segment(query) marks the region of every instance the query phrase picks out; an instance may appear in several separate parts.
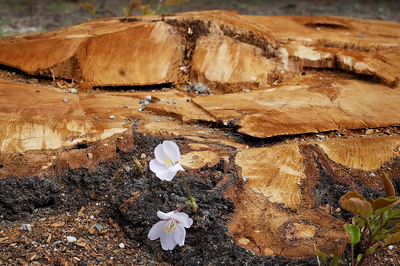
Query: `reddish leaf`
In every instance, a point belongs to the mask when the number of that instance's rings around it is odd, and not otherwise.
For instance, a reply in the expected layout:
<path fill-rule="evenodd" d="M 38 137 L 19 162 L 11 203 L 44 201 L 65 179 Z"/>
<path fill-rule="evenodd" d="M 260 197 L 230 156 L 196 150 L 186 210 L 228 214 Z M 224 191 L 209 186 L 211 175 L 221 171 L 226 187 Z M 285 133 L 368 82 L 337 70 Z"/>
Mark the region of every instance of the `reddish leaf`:
<path fill-rule="evenodd" d="M 372 206 L 373 210 L 375 214 L 379 214 L 389 209 L 394 207 L 400 203 L 400 197 L 393 197 L 383 198 L 381 197 L 375 200 L 371 199 L 370 198 L 369 202 Z"/>
<path fill-rule="evenodd" d="M 400 233 L 394 233 L 396 234 L 389 235 L 385 240 L 385 245 L 398 244 L 400 243 Z"/>
<path fill-rule="evenodd" d="M 383 182 L 384 186 L 384 189 L 387 197 L 394 196 L 395 196 L 395 190 L 393 185 L 389 178 L 388 174 L 386 173 L 384 173 L 382 177 Z"/>
<path fill-rule="evenodd" d="M 342 208 L 354 213 L 364 218 L 369 218 L 372 214 L 373 210 L 371 204 L 361 195 L 354 191 L 346 193 L 339 201 L 339 204 Z"/>

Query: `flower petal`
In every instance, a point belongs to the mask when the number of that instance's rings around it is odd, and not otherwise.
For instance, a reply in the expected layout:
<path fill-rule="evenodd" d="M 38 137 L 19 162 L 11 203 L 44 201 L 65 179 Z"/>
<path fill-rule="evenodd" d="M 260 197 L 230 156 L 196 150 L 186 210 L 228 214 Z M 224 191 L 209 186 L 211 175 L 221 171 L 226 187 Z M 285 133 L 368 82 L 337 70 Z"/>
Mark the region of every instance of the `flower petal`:
<path fill-rule="evenodd" d="M 166 213 L 165 213 L 161 211 L 157 211 L 157 216 L 161 219 L 165 220 L 173 217 L 174 215 L 174 211 L 173 211 Z"/>
<path fill-rule="evenodd" d="M 164 232 L 160 237 L 161 244 L 163 249 L 166 250 L 173 250 L 177 243 L 174 238 L 174 235 L 177 233 L 169 234 Z"/>
<path fill-rule="evenodd" d="M 166 153 L 164 151 L 163 144 L 159 144 L 155 149 L 154 153 L 157 161 L 163 164 L 164 164 L 163 161 L 166 157 Z"/>
<path fill-rule="evenodd" d="M 176 172 L 181 171 L 185 171 L 185 169 L 178 163 L 173 166 L 169 168 L 169 170 L 176 173 Z"/>
<path fill-rule="evenodd" d="M 164 141 L 163 144 L 163 148 L 166 155 L 167 153 L 170 157 L 171 156 L 172 161 L 175 165 L 180 159 L 180 152 L 179 147 L 175 142 L 171 141 Z"/>
<path fill-rule="evenodd" d="M 159 172 L 168 171 L 169 171 L 168 167 L 164 165 L 165 164 L 159 162 L 157 159 L 153 159 L 152 161 L 151 159 L 149 166 L 151 171 L 155 173 Z"/>
<path fill-rule="evenodd" d="M 185 245 L 184 244 L 186 233 L 184 227 L 179 224 L 177 224 L 176 227 L 176 232 L 174 233 L 173 234 L 175 242 L 181 246 Z"/>
<path fill-rule="evenodd" d="M 164 228 L 167 221 L 160 221 L 153 225 L 153 226 L 150 230 L 148 234 L 148 238 L 152 240 L 154 240 L 160 237 L 161 237 L 162 234 L 165 234 L 165 232 Z"/>
<path fill-rule="evenodd" d="M 168 170 L 160 172 L 158 172 L 157 171 L 156 176 L 162 180 L 169 181 L 171 181 L 174 177 L 176 174 L 176 172 L 173 172 L 168 169 Z"/>
<path fill-rule="evenodd" d="M 193 224 L 193 220 L 191 218 L 190 219 L 186 213 L 178 212 L 180 213 L 174 213 L 172 216 L 172 218 L 176 219 L 181 226 L 188 228 Z"/>

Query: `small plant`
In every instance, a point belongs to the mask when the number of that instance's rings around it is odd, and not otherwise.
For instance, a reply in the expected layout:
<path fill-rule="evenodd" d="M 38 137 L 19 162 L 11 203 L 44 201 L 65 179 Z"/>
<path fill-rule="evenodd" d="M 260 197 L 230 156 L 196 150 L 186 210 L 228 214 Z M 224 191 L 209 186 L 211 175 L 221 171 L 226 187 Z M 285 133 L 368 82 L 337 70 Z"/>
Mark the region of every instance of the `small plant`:
<path fill-rule="evenodd" d="M 96 9 L 94 4 L 86 3 L 81 3 L 80 6 L 88 11 L 92 18 L 93 20 L 95 17 L 96 13 Z"/>
<path fill-rule="evenodd" d="M 361 266 L 372 255 L 377 253 L 390 245 L 400 244 L 400 197 L 396 196 L 394 188 L 386 173 L 382 178 L 385 190 L 386 196 L 375 199 L 366 200 L 362 195 L 354 191 L 348 192 L 339 200 L 339 204 L 342 208 L 355 214 L 351 224 L 345 224 L 344 227 L 347 237 L 342 245 L 338 247 L 329 265 L 334 266 L 339 265 L 340 259 L 344 252 L 346 244 L 350 243 L 352 264 L 353 265 Z M 358 244 L 363 251 L 355 257 L 354 248 Z M 320 252 L 316 255 L 326 263 L 327 255 L 324 253 Z"/>
<path fill-rule="evenodd" d="M 149 232 L 148 237 L 152 240 L 160 239 L 163 250 L 172 250 L 177 244 L 183 247 L 186 234 L 185 228 L 188 228 L 192 225 L 193 221 L 187 214 L 181 212 L 181 210 L 187 207 L 193 212 L 198 212 L 198 206 L 190 190 L 185 177 L 181 172 L 185 171 L 179 163 L 180 155 L 180 151 L 178 145 L 172 141 L 165 141 L 156 147 L 154 152 L 155 156 L 155 159 L 151 160 L 149 166 L 151 171 L 155 173 L 157 177 L 163 181 L 171 181 L 180 172 L 183 182 L 188 194 L 188 200 L 180 207 L 177 210 L 166 213 L 159 211 L 158 210 L 157 215 L 160 219 L 164 219 L 154 225 Z"/>
<path fill-rule="evenodd" d="M 131 12 L 137 7 L 140 6 L 141 2 L 139 1 L 131 1 L 129 5 L 129 7 L 124 7 L 123 10 L 124 16 L 127 17 L 131 16 Z"/>
<path fill-rule="evenodd" d="M 123 7 L 123 12 L 126 17 L 130 16 L 132 12 L 136 7 L 145 15 L 153 15 L 158 14 L 162 11 L 161 10 L 164 5 L 168 5 L 180 3 L 189 0 L 159 0 L 159 2 L 156 9 L 154 11 L 152 8 L 149 2 L 150 1 L 145 1 L 144 3 L 140 1 L 131 1 L 128 7 Z"/>

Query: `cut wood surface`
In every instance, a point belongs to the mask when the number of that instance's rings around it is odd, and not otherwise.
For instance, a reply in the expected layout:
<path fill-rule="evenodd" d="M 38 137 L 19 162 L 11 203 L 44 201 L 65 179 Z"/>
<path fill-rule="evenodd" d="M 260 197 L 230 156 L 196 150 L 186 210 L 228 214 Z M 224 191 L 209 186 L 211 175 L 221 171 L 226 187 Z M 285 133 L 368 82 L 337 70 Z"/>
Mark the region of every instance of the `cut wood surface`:
<path fill-rule="evenodd" d="M 381 192 L 381 175 L 386 172 L 394 182 L 399 182 L 400 132 L 400 23 L 335 17 L 271 16 L 246 16 L 224 11 L 210 11 L 157 16 L 146 16 L 95 20 L 56 31 L 0 38 L 0 177 L 6 179 L 10 177 L 51 176 L 53 181 L 68 169 L 98 169 L 101 162 L 116 160 L 119 151 L 129 152 L 138 146 L 130 141 L 137 134 L 168 139 L 179 139 L 182 144 L 182 165 L 192 175 L 218 165 L 222 169 L 218 175 L 202 175 L 199 179 L 203 180 L 219 177 L 214 189 L 224 187 L 236 172 L 240 180 L 224 192 L 237 207 L 228 225 L 229 233 L 237 244 L 258 255 L 281 255 L 292 259 L 313 258 L 316 248 L 331 253 L 343 235 L 343 220 L 338 217 L 344 213 L 337 205 L 338 195 L 352 189 L 370 189 Z M 143 153 L 143 160 L 149 160 L 152 155 Z"/>

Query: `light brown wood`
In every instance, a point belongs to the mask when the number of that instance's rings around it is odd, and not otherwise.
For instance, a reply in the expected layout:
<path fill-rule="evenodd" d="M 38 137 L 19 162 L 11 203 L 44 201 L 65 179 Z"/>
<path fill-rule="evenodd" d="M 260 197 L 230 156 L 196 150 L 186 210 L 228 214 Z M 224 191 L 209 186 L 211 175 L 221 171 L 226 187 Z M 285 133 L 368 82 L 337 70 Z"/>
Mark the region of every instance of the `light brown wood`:
<path fill-rule="evenodd" d="M 227 226 L 236 243 L 259 255 L 280 255 L 292 258 L 309 258 L 315 256 L 315 248 L 332 253 L 343 233 L 343 221 L 334 217 L 342 212 L 323 202 L 331 182 L 335 182 L 347 187 L 381 189 L 380 175 L 387 172 L 392 179 L 398 179 L 399 167 L 394 157 L 399 157 L 400 95 L 400 23 L 333 17 L 273 16 L 269 17 L 239 15 L 233 12 L 211 11 L 186 13 L 163 16 L 148 16 L 96 20 L 56 31 L 0 39 L 0 64 L 22 70 L 28 74 L 49 77 L 57 82 L 64 78 L 79 92 L 75 94 L 60 86 L 43 86 L 53 81 L 31 81 L 38 78 L 29 76 L 30 84 L 18 82 L 3 71 L 0 77 L 0 158 L 2 163 L 1 178 L 43 175 L 47 173 L 58 174 L 61 169 L 54 167 L 62 162 L 71 168 L 87 167 L 95 170 L 99 163 L 116 157 L 116 150 L 133 150 L 133 145 L 129 140 L 134 132 L 167 138 L 179 137 L 187 142 L 182 152 L 182 165 L 190 171 L 201 171 L 202 167 L 215 165 L 233 158 L 236 166 L 226 162 L 224 175 L 229 176 L 228 171 L 238 171 L 239 181 L 224 193 L 234 201 L 236 210 Z M 204 94 L 189 92 L 187 86 L 195 82 L 208 86 L 210 90 Z M 145 107 L 139 101 L 149 95 L 153 98 Z M 91 143 L 82 149 L 71 149 L 77 145 Z"/>

